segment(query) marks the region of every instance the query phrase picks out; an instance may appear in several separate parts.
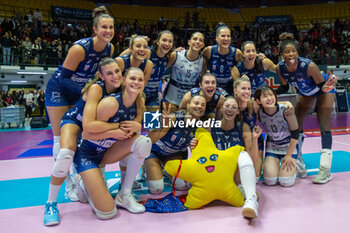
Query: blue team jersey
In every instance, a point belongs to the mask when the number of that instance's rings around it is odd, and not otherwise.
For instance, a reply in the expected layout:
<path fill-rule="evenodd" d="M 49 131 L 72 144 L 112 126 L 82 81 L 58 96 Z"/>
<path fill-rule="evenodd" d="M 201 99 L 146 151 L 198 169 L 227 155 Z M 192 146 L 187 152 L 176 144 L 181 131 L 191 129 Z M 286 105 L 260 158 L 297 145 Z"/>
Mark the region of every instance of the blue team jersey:
<path fill-rule="evenodd" d="M 86 38 L 76 41 L 73 45 L 79 45 L 83 48 L 85 52 L 85 56 L 84 60 L 80 62 L 70 79 L 77 84 L 82 87 L 93 78 L 95 74 L 98 69 L 98 66 L 101 60 L 106 57 L 110 57 L 111 51 L 111 45 L 109 42 L 106 46 L 101 52 L 96 52 L 93 47 L 93 39 L 92 37 Z M 63 66 L 61 65 L 55 72 L 52 76 L 47 85 L 45 93 L 45 106 L 60 106 L 75 105 L 79 99 L 80 95 L 76 93 L 76 90 L 68 85 L 64 85 L 64 77 L 61 76 Z"/>
<path fill-rule="evenodd" d="M 106 57 L 110 57 L 111 51 L 111 45 L 109 42 L 106 47 L 100 52 L 95 51 L 93 47 L 93 38 L 89 37 L 77 41 L 72 45 L 79 45 L 83 48 L 85 52 L 85 56 L 84 60 L 80 62 L 76 70 L 70 79 L 75 82 L 79 84 L 80 86 L 84 86 L 90 79 L 94 77 L 95 73 L 97 72 L 98 66 L 101 60 Z M 62 64 L 57 70 L 53 76 L 54 77 L 59 79 L 61 78 L 60 73 L 62 68 Z M 68 88 L 70 87 L 65 87 Z"/>
<path fill-rule="evenodd" d="M 236 48 L 231 46 L 229 47 L 229 51 L 227 54 L 223 55 L 219 54 L 218 47 L 218 45 L 213 45 L 211 48 L 211 55 L 208 62 L 209 66 L 208 68 L 210 72 L 210 73 L 214 74 L 217 80 L 217 86 L 224 89 L 229 92 L 229 91 L 233 88 L 228 85 L 230 85 L 230 81 L 232 81 L 231 72 L 232 67 L 236 65 L 237 64 L 236 57 L 236 53 L 237 49 Z"/>
<path fill-rule="evenodd" d="M 258 63 L 261 67 L 262 73 L 260 73 L 258 74 L 256 69 L 255 68 L 248 70 L 244 65 L 244 61 L 240 61 L 236 66 L 239 72 L 241 77 L 246 74 L 249 79 L 251 84 L 251 88 L 252 94 L 253 95 L 256 89 L 261 86 L 263 85 L 267 85 L 265 81 L 265 71 L 263 66 L 262 63 Z"/>
<path fill-rule="evenodd" d="M 136 103 L 135 103 L 130 107 L 128 108 L 123 105 L 123 93 L 121 92 L 117 92 L 119 93 L 114 93 L 109 96 L 113 97 L 118 101 L 119 105 L 118 112 L 117 110 L 116 114 L 109 119 L 108 122 L 112 123 L 116 123 L 124 121 L 129 121 L 133 120 L 136 116 L 137 114 L 137 110 Z M 84 153 L 87 154 L 94 154 L 103 152 L 113 145 L 113 143 L 117 141 L 117 139 L 113 138 L 106 138 L 108 139 L 93 140 L 89 140 L 81 139 L 78 145 L 78 147 L 79 151 Z"/>
<path fill-rule="evenodd" d="M 243 133 L 243 122 L 235 122 L 235 125 L 233 129 L 227 131 L 222 129 L 221 127 L 215 127 L 211 128 L 211 134 L 214 142 L 218 150 L 225 150 L 229 148 L 237 145 L 244 146 Z"/>
<path fill-rule="evenodd" d="M 158 57 L 156 53 L 153 49 L 154 48 L 150 47 L 151 54 L 150 59 L 153 63 L 153 66 L 151 75 L 149 80 L 145 87 L 144 91 L 146 98 L 146 104 L 155 98 L 158 98 L 158 93 L 161 83 L 162 76 L 164 75 L 168 61 L 168 56 L 160 57 Z"/>
<path fill-rule="evenodd" d="M 312 77 L 307 75 L 307 70 L 309 66 L 312 61 L 306 58 L 298 57 L 298 64 L 297 68 L 295 72 L 289 72 L 285 63 L 285 61 L 280 61 L 279 64 L 279 68 L 281 76 L 291 85 L 295 87 L 300 93 L 302 95 L 307 96 L 311 96 L 318 95 L 321 90 L 316 84 Z"/>
<path fill-rule="evenodd" d="M 152 152 L 156 152 L 158 154 L 162 156 L 165 156 L 173 154 L 178 152 L 182 152 L 187 150 L 187 146 L 189 146 L 190 142 L 194 137 L 196 128 L 181 128 L 177 126 L 170 129 L 166 135 L 162 137 L 162 138 L 152 145 Z M 182 121 L 184 121 L 185 117 L 185 111 L 176 111 L 178 112 L 174 112 L 176 116 L 176 120 L 177 122 Z"/>
<path fill-rule="evenodd" d="M 124 69 L 122 73 L 123 77 L 124 76 L 126 71 L 131 67 L 130 54 L 127 54 L 120 57 L 123 59 L 124 63 Z M 146 66 L 147 60 L 148 59 L 144 59 L 141 63 L 139 67 L 137 68 L 139 68 L 143 71 L 144 71 Z"/>
<path fill-rule="evenodd" d="M 81 96 L 80 98 L 73 108 L 67 111 L 62 118 L 61 123 L 61 127 L 64 125 L 69 123 L 77 125 L 82 129 L 82 121 L 84 108 L 86 103 Z M 106 97 L 108 94 L 105 85 L 106 84 L 102 81 L 98 81 L 94 84 L 101 86 L 102 90 L 102 98 Z"/>
<path fill-rule="evenodd" d="M 248 110 L 248 108 L 246 108 L 246 109 L 242 111 L 243 121 L 248 124 L 249 127 L 251 131 L 252 131 L 255 125 L 256 125 L 256 121 L 257 117 L 256 113 L 253 111 L 252 115 L 249 115 Z"/>
<path fill-rule="evenodd" d="M 216 110 L 216 108 L 221 96 L 221 92 L 219 90 L 215 90 L 214 94 L 211 100 L 210 101 L 206 103 L 206 108 L 205 115 L 206 115 Z M 196 95 L 200 95 L 201 89 L 202 88 L 196 87 L 194 89 L 193 87 L 190 91 L 192 97 Z"/>

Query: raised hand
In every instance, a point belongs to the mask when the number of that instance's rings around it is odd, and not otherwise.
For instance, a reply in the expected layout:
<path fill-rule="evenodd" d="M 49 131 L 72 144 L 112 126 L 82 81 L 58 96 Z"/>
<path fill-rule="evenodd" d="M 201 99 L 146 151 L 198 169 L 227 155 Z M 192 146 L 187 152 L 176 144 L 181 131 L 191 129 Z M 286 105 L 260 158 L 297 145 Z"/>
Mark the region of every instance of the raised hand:
<path fill-rule="evenodd" d="M 323 92 L 327 93 L 334 89 L 335 87 L 335 85 L 338 79 L 338 77 L 336 77 L 331 73 L 329 71 L 329 77 L 326 83 L 323 85 L 322 90 Z"/>
<path fill-rule="evenodd" d="M 161 114 L 162 122 L 163 123 L 165 124 L 163 125 L 169 125 L 169 123 L 171 119 L 171 109 L 172 105 L 173 104 L 169 103 L 168 108 L 165 102 L 163 102 L 162 115 Z"/>
<path fill-rule="evenodd" d="M 261 126 L 255 125 L 257 126 L 254 126 L 252 133 L 253 134 L 253 138 L 255 139 L 259 138 L 260 134 L 261 136 L 262 130 L 260 127 Z"/>

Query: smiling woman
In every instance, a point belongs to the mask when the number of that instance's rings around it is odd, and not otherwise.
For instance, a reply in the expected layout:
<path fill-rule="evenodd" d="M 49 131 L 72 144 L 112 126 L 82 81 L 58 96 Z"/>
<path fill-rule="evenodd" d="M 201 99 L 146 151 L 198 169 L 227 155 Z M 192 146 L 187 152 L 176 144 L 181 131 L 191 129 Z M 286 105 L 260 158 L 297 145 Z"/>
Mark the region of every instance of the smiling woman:
<path fill-rule="evenodd" d="M 83 88 L 88 81 L 93 78 L 99 67 L 99 63 L 103 58 L 111 56 L 114 51 L 114 46 L 110 42 L 114 36 L 114 19 L 108 13 L 107 9 L 103 6 L 94 9 L 93 14 L 93 29 L 96 36 L 77 40 L 69 50 L 64 62 L 56 71 L 48 82 L 45 94 L 45 103 L 49 118 L 51 123 L 52 131 L 54 137 L 53 156 L 56 160 L 60 150 L 60 123 L 63 115 L 77 103 L 81 96 Z M 74 186 L 69 173 L 64 173 L 63 177 L 66 177 L 68 195 L 74 191 Z M 51 225 L 60 223 L 58 218 L 47 218 L 44 222 L 45 225 Z M 55 211 L 48 205 L 47 212 L 54 213 Z M 60 183 L 57 184 L 56 190 L 59 190 Z M 70 199 L 77 200 L 73 195 Z M 72 163 L 66 163 L 70 165 Z"/>
<path fill-rule="evenodd" d="M 190 40 L 188 40 L 189 49 L 178 52 L 173 52 L 170 56 L 167 68 L 172 67 L 170 78 L 165 96 L 165 99 L 174 106 L 177 107 L 179 106 L 183 97 L 191 88 L 195 87 L 198 81 L 204 65 L 204 59 L 200 52 L 204 46 L 204 35 L 199 32 L 194 32 L 191 36 Z"/>
<path fill-rule="evenodd" d="M 131 67 L 137 67 L 141 69 L 144 73 L 145 80 L 145 84 L 147 84 L 149 79 L 151 75 L 153 65 L 152 61 L 148 60 L 147 57 L 147 50 L 148 48 L 147 41 L 143 36 L 139 36 L 137 35 L 133 37 L 132 37 L 130 41 L 130 47 L 129 45 L 130 54 L 128 54 L 115 58 L 115 59 L 120 67 L 123 74 L 124 75 L 127 70 Z"/>

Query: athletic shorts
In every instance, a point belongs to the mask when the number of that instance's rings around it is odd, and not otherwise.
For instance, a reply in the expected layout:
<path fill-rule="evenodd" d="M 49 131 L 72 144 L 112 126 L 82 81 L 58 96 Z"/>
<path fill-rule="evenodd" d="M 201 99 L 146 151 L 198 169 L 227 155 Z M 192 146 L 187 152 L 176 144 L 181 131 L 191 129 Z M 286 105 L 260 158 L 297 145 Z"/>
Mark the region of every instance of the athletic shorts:
<path fill-rule="evenodd" d="M 74 93 L 70 92 L 63 87 L 62 87 L 57 78 L 53 77 L 48 81 L 48 83 L 45 92 L 45 106 L 57 106 L 55 107 L 64 106 L 75 105 L 78 100 L 79 100 L 80 96 Z"/>
<path fill-rule="evenodd" d="M 155 151 L 151 151 L 150 156 L 145 159 L 146 160 L 153 158 L 157 158 L 158 159 L 162 162 L 164 163 L 170 160 L 179 159 L 187 159 L 188 154 L 187 150 L 185 151 L 180 151 L 180 152 L 167 155 L 163 155 L 160 153 Z"/>
<path fill-rule="evenodd" d="M 66 124 L 73 124 L 78 126 L 82 129 L 83 129 L 82 125 L 82 121 L 77 119 L 76 116 L 67 115 L 67 113 L 62 117 L 60 126 L 61 128 Z"/>
<path fill-rule="evenodd" d="M 99 168 L 99 166 L 103 158 L 104 152 L 89 154 L 84 152 L 78 148 L 75 154 L 74 159 L 74 165 L 76 169 L 78 174 L 87 170 L 93 169 L 95 168 Z"/>
<path fill-rule="evenodd" d="M 265 155 L 265 157 L 270 156 L 274 157 L 280 160 L 286 155 L 275 154 L 270 152 L 266 152 Z M 297 159 L 298 155 L 296 154 L 292 154 L 292 158 L 295 159 Z"/>

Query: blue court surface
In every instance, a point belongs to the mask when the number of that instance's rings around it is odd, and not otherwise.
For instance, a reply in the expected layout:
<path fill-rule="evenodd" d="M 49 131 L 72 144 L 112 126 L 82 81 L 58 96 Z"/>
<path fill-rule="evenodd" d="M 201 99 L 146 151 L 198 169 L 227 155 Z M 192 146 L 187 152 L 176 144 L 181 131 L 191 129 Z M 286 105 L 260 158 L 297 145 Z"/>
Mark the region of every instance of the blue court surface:
<path fill-rule="evenodd" d="M 18 158 L 28 157 L 41 156 L 52 156 L 52 148 L 50 147 L 46 148 L 40 148 L 30 149 L 19 155 Z"/>

